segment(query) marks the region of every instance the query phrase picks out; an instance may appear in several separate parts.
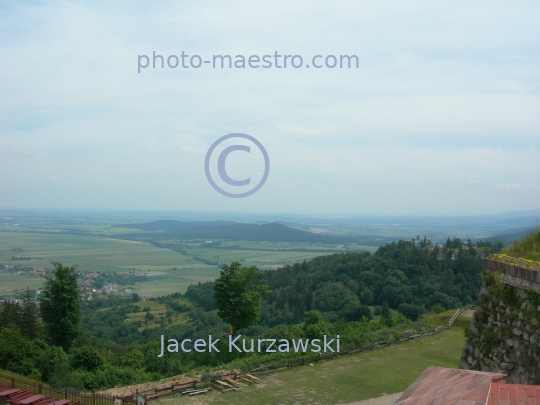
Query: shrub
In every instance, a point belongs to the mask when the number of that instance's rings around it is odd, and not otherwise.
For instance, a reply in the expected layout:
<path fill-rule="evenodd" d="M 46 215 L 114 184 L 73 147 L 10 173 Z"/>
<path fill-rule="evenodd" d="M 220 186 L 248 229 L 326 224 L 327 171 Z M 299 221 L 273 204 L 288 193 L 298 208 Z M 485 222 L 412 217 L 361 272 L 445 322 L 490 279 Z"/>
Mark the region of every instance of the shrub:
<path fill-rule="evenodd" d="M 423 305 L 417 305 L 413 304 L 401 303 L 398 308 L 398 311 L 402 314 L 409 319 L 413 321 L 417 321 L 420 316 L 425 312 L 425 309 Z"/>
<path fill-rule="evenodd" d="M 55 346 L 50 346 L 43 351 L 39 357 L 38 366 L 44 380 L 47 381 L 56 388 L 61 388 L 74 385 L 69 384 L 65 377 L 71 372 L 70 365 L 68 356 L 61 347 Z"/>
<path fill-rule="evenodd" d="M 74 369 L 80 369 L 88 371 L 93 371 L 100 367 L 103 363 L 103 359 L 100 353 L 96 349 L 91 346 L 83 346 L 83 347 L 75 349 L 72 355 L 71 363 Z"/>

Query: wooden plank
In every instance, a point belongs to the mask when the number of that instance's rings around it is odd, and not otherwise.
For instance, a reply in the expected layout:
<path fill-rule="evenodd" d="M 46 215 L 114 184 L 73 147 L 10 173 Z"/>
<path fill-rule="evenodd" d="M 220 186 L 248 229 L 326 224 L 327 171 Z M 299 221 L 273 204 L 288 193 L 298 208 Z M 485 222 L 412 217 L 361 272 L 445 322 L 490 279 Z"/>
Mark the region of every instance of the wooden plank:
<path fill-rule="evenodd" d="M 0 398 L 2 398 L 10 396 L 20 392 L 22 391 L 19 389 L 13 388 L 15 389 L 5 390 L 1 392 L 0 393 Z"/>
<path fill-rule="evenodd" d="M 223 378 L 223 380 L 227 381 L 227 382 L 232 384 L 235 385 L 240 386 L 240 384 L 234 380 L 230 378 L 226 377 L 227 378 Z"/>
<path fill-rule="evenodd" d="M 248 377 L 257 381 L 260 381 L 260 379 L 250 374 L 246 374 Z"/>
<path fill-rule="evenodd" d="M 50 405 L 56 402 L 56 398 L 53 396 L 47 396 L 49 397 L 45 397 L 38 401 L 33 404 L 35 405 Z"/>
<path fill-rule="evenodd" d="M 22 400 L 18 402 L 21 405 L 29 405 L 39 400 L 45 398 L 43 397 L 45 396 L 37 394 L 39 395 L 34 395 Z"/>
<path fill-rule="evenodd" d="M 9 401 L 13 404 L 17 404 L 20 401 L 33 395 L 34 395 L 32 391 L 28 390 L 24 391 L 22 391 L 10 396 L 10 397 Z"/>
<path fill-rule="evenodd" d="M 230 389 L 231 385 L 223 381 L 218 380 L 214 381 L 218 384 L 223 385 L 221 386 L 229 387 Z"/>
<path fill-rule="evenodd" d="M 192 396 L 206 393 L 207 392 L 209 391 L 207 390 L 199 390 L 201 391 L 197 391 L 189 393 L 190 396 Z"/>
<path fill-rule="evenodd" d="M 243 381 L 251 384 L 252 383 L 254 382 L 250 380 L 242 377 L 239 377 L 237 378 Z"/>

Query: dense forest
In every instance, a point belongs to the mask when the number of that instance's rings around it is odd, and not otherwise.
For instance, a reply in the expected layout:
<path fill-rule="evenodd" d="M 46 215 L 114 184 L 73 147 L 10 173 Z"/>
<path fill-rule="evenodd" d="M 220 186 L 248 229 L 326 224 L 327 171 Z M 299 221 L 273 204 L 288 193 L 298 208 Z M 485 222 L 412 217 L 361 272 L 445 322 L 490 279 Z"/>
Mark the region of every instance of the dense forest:
<path fill-rule="evenodd" d="M 427 239 L 391 243 L 379 248 L 376 253 L 347 253 L 325 256 L 263 273 L 270 292 L 263 295 L 261 319 L 249 328 L 238 331 L 245 337 L 298 338 L 312 338 L 328 334 L 341 334 L 343 349 L 375 341 L 416 333 L 426 327 L 420 317 L 425 311 L 439 311 L 474 303 L 482 283 L 482 257 L 500 251 L 501 245 L 488 242 L 472 243 L 450 238 L 444 246 L 435 247 Z M 22 309 L 11 303 L 2 306 L 0 313 L 0 367 L 34 377 L 55 386 L 87 390 L 148 381 L 187 372 L 203 372 L 211 367 L 250 368 L 283 355 L 235 353 L 177 353 L 158 357 L 161 334 L 178 339 L 207 339 L 208 335 L 219 336 L 227 333 L 229 325 L 217 316 L 213 282 L 190 285 L 185 294 L 177 293 L 143 302 L 136 293 L 129 297 L 106 296 L 82 303 L 78 333 L 71 347 L 55 345 L 45 328 L 35 324 L 34 308 L 28 298 Z M 152 305 L 162 308 L 159 313 L 150 309 Z"/>
<path fill-rule="evenodd" d="M 292 324 L 301 322 L 306 311 L 317 310 L 325 314 L 332 321 L 342 318 L 349 321 L 358 321 L 366 312 L 365 305 L 381 305 L 385 302 L 414 321 L 429 308 L 438 305 L 444 309 L 455 308 L 474 303 L 481 286 L 482 256 L 485 252 L 500 251 L 501 246 L 482 243 L 479 249 L 470 243 L 464 244 L 458 239 L 450 240 L 441 248 L 430 248 L 428 240 L 393 242 L 378 249 L 376 254 L 364 253 L 345 253 L 318 257 L 312 260 L 265 273 L 267 282 L 273 292 L 263 297 L 263 314 L 259 325 L 271 327 L 280 324 Z M 208 311 L 216 308 L 212 296 L 212 282 L 189 286 L 186 296 Z"/>

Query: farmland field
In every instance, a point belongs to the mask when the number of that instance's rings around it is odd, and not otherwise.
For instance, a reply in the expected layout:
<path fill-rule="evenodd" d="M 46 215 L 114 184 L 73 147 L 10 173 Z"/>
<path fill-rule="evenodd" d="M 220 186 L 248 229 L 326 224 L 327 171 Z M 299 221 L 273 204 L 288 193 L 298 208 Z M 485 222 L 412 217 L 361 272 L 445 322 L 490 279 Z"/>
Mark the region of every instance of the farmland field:
<path fill-rule="evenodd" d="M 233 248 L 224 249 L 204 246 L 204 242 L 189 241 L 183 244 L 183 253 L 167 248 L 155 246 L 147 242 L 115 239 L 111 237 L 80 235 L 52 232 L 50 227 L 46 233 L 30 232 L 27 228 L 9 232 L 0 232 L 0 264 L 11 266 L 21 265 L 36 268 L 52 268 L 51 262 L 60 262 L 65 265 L 76 265 L 79 272 L 116 272 L 120 273 L 134 270 L 147 272 L 149 276 L 159 276 L 147 282 L 130 287 L 139 294 L 159 295 L 185 291 L 189 285 L 214 280 L 219 274 L 219 269 L 222 264 L 238 261 L 245 265 L 254 265 L 264 269 L 311 259 L 317 256 L 341 251 L 343 247 L 335 245 L 312 246 L 284 246 L 280 244 L 237 242 Z M 43 277 L 4 271 L 0 273 L 0 293 L 13 289 L 38 288 L 43 284 Z"/>
<path fill-rule="evenodd" d="M 165 270 L 172 267 L 196 267 L 202 264 L 191 258 L 168 249 L 158 248 L 148 243 L 129 241 L 125 241 L 109 238 L 56 234 L 22 233 L 0 233 L 0 262 L 12 265 L 18 264 L 36 267 L 50 267 L 51 261 L 57 261 L 69 265 L 77 264 L 80 272 L 113 271 L 120 271 L 124 269 L 152 270 L 154 271 Z M 30 257 L 32 260 L 13 260 L 12 257 Z"/>

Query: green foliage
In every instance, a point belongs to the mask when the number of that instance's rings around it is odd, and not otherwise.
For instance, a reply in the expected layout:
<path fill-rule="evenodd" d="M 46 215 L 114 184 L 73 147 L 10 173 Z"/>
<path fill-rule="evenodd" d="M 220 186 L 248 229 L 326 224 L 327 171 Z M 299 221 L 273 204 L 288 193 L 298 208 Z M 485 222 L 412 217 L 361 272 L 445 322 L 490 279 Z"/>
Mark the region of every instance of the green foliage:
<path fill-rule="evenodd" d="M 305 337 L 309 339 L 321 339 L 325 335 L 329 335 L 329 327 L 328 323 L 323 315 L 318 311 L 310 311 L 305 313 L 303 329 Z"/>
<path fill-rule="evenodd" d="M 383 303 L 381 311 L 381 317 L 385 319 L 390 319 L 391 317 L 391 313 L 389 307 L 388 301 L 385 300 Z"/>
<path fill-rule="evenodd" d="M 6 301 L 0 309 L 0 329 L 7 328 L 19 328 L 22 322 L 21 314 L 20 313 L 20 309 L 18 305 L 11 301 Z"/>
<path fill-rule="evenodd" d="M 536 308 L 540 306 L 540 294 L 536 292 L 533 290 L 529 290 L 525 291 L 527 299 L 532 305 L 532 306 Z"/>
<path fill-rule="evenodd" d="M 79 332 L 79 322 L 81 302 L 77 282 L 77 276 L 75 272 L 75 266 L 65 267 L 59 263 L 53 263 L 55 268 L 51 277 L 46 277 L 41 304 L 41 312 L 48 338 L 53 345 L 61 346 L 65 351 L 69 350 L 74 340 L 77 336 Z"/>
<path fill-rule="evenodd" d="M 255 266 L 245 267 L 241 267 L 240 262 L 232 262 L 230 266 L 224 265 L 220 273 L 220 277 L 214 281 L 214 298 L 216 302 L 218 310 L 218 316 L 232 325 L 235 332 L 239 329 L 247 328 L 260 319 L 261 309 L 261 296 L 268 291 L 268 286 L 263 282 L 264 273 L 260 272 Z"/>
<path fill-rule="evenodd" d="M 487 272 L 483 273 L 484 283 L 486 288 L 493 296 L 498 298 L 504 303 L 509 306 L 515 307 L 520 303 L 519 299 L 516 295 L 514 290 L 512 286 L 501 282 L 498 274 Z M 483 299 L 486 297 L 480 297 Z"/>
<path fill-rule="evenodd" d="M 190 285 L 187 289 L 185 296 L 202 307 L 204 309 L 207 311 L 211 311 L 217 308 L 215 299 L 214 298 L 214 292 L 213 283 L 200 283 L 200 282 L 196 285 Z"/>
<path fill-rule="evenodd" d="M 38 377 L 40 374 L 36 366 L 40 348 L 31 341 L 25 338 L 17 328 L 4 328 L 0 333 L 0 368 L 4 368 L 8 370 L 28 376 Z"/>
<path fill-rule="evenodd" d="M 347 315 L 345 319 L 348 321 L 360 321 L 365 318 L 367 321 L 371 321 L 373 319 L 373 315 L 370 309 L 367 305 L 361 305 L 352 313 Z"/>
<path fill-rule="evenodd" d="M 361 305 L 357 296 L 340 283 L 330 283 L 315 292 L 314 297 L 314 308 L 323 312 L 335 313 L 334 318 L 339 314 L 347 318 L 353 318 L 357 311 Z"/>
<path fill-rule="evenodd" d="M 398 308 L 398 311 L 402 314 L 407 318 L 413 321 L 414 321 L 418 320 L 420 316 L 424 313 L 425 313 L 425 309 L 423 305 L 417 305 L 413 304 L 401 303 Z"/>
<path fill-rule="evenodd" d="M 510 256 L 517 258 L 522 258 L 540 262 L 540 230 L 535 230 L 537 231 L 532 232 L 525 237 L 519 241 L 515 242 L 505 253 Z"/>
<path fill-rule="evenodd" d="M 434 304 L 436 305 L 431 306 L 428 310 L 429 313 L 438 314 L 442 313 L 446 310 L 439 304 Z"/>
<path fill-rule="evenodd" d="M 91 346 L 83 346 L 74 350 L 71 356 L 71 363 L 72 367 L 76 369 L 80 369 L 88 371 L 94 371 L 100 367 L 103 363 L 103 359 L 100 353 L 96 349 Z"/>
<path fill-rule="evenodd" d="M 66 378 L 70 374 L 71 368 L 69 358 L 62 348 L 57 346 L 50 346 L 43 350 L 39 356 L 38 365 L 43 379 L 55 388 L 61 388 L 65 386 Z"/>
<path fill-rule="evenodd" d="M 31 292 L 28 286 L 25 293 L 25 296 L 20 313 L 21 318 L 20 323 L 20 328 L 23 335 L 27 337 L 31 340 L 41 335 L 41 326 L 38 322 L 38 310 L 36 304 L 32 298 Z"/>
<path fill-rule="evenodd" d="M 122 366 L 132 369 L 143 369 L 145 365 L 145 357 L 142 351 L 138 349 L 134 349 L 129 352 L 122 357 Z"/>

